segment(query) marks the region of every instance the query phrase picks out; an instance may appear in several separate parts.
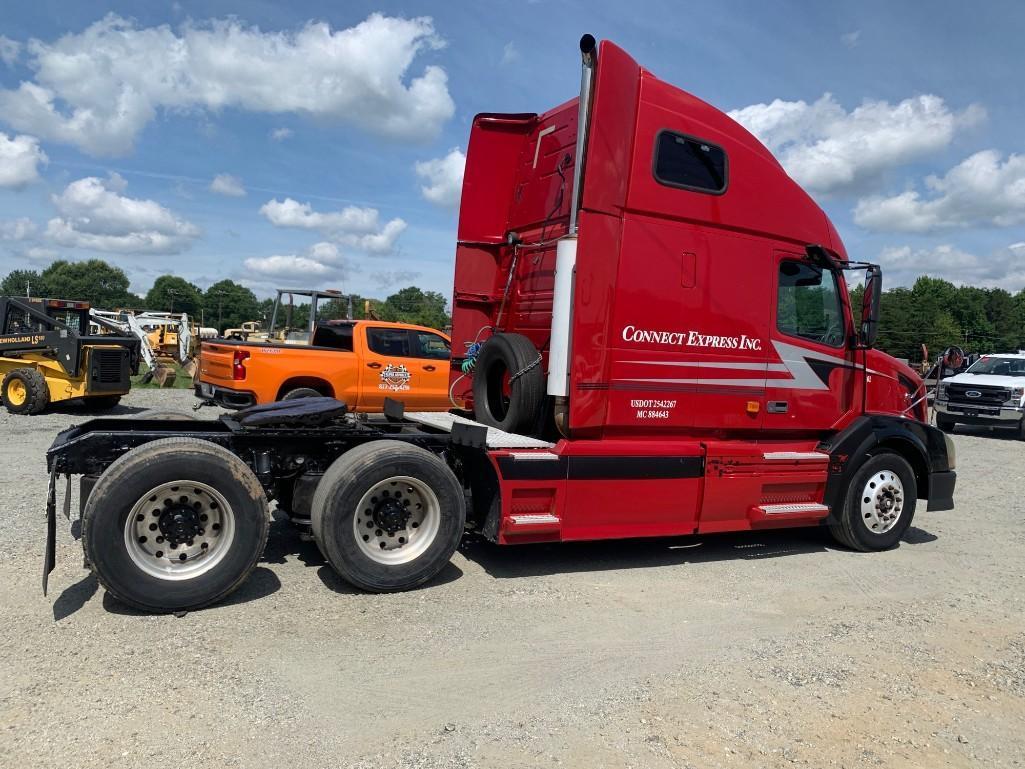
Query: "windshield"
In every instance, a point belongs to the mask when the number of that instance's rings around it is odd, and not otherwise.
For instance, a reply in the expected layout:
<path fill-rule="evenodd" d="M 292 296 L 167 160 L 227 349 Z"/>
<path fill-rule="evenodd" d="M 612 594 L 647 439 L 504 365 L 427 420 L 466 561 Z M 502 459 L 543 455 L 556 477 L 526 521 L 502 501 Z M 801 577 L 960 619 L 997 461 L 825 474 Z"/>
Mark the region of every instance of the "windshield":
<path fill-rule="evenodd" d="M 1002 376 L 1025 377 L 1025 358 L 996 357 L 988 356 L 981 359 L 967 369 L 966 373 L 973 374 L 984 374 Z"/>

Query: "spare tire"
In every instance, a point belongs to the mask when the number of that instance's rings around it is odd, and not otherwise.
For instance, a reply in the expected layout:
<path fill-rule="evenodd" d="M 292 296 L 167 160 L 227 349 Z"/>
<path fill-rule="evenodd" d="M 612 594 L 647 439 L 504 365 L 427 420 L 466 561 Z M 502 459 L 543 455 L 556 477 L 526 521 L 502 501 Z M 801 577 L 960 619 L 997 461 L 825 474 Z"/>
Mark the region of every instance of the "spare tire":
<path fill-rule="evenodd" d="M 473 374 L 474 415 L 478 422 L 512 433 L 530 433 L 538 423 L 545 392 L 540 353 L 531 341 L 523 335 L 502 333 L 490 338 L 483 346 L 477 358 Z"/>

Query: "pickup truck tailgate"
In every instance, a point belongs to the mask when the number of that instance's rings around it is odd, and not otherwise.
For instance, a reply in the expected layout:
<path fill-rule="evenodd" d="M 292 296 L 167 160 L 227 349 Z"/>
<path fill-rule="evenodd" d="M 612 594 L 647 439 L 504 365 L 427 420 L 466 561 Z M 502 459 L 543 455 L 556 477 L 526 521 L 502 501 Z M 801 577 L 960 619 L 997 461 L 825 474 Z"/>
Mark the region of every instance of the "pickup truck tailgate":
<path fill-rule="evenodd" d="M 224 387 L 231 387 L 236 384 L 233 379 L 233 369 L 234 351 L 238 349 L 236 345 L 212 343 L 204 340 L 201 348 L 199 372 L 199 381 Z"/>

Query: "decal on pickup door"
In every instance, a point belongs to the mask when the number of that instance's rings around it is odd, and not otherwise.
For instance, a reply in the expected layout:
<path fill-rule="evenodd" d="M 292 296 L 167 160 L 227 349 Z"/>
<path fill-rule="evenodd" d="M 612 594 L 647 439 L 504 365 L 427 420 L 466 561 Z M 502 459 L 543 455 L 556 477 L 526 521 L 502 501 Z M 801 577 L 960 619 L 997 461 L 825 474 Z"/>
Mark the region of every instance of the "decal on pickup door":
<path fill-rule="evenodd" d="M 379 389 L 395 391 L 404 391 L 410 389 L 409 381 L 411 376 L 410 373 L 404 364 L 388 364 L 381 370 Z"/>

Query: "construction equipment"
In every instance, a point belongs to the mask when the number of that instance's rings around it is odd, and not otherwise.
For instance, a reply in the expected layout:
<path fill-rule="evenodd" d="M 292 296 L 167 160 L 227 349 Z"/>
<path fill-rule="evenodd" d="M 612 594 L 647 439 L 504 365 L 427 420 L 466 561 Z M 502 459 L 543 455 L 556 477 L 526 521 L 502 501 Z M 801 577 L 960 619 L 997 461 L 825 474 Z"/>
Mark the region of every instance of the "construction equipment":
<path fill-rule="evenodd" d="M 140 340 L 117 334 L 118 328 L 104 318 L 93 318 L 92 323 L 98 327 L 115 333 L 90 335 L 89 303 L 54 299 L 0 297 L 0 398 L 9 412 L 17 414 L 36 414 L 44 410 L 48 404 L 73 399 L 83 399 L 94 409 L 112 409 L 130 388 L 129 375 L 138 372 L 141 349 Z"/>

